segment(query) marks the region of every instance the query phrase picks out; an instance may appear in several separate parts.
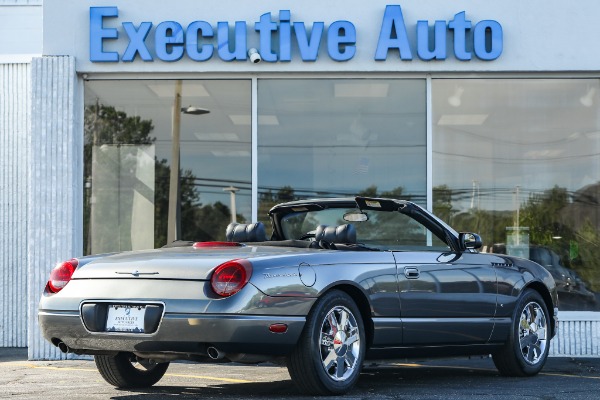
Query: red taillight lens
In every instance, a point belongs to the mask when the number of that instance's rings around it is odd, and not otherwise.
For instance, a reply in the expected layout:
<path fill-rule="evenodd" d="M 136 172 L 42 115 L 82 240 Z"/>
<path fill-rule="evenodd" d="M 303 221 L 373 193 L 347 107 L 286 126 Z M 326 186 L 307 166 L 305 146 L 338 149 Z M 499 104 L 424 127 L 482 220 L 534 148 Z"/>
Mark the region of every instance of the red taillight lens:
<path fill-rule="evenodd" d="M 71 260 L 63 262 L 57 265 L 50 273 L 50 277 L 47 283 L 47 287 L 48 291 L 52 293 L 56 293 L 63 289 L 71 279 L 74 272 L 78 265 L 78 261 L 75 259 L 71 259 Z"/>
<path fill-rule="evenodd" d="M 218 266 L 213 273 L 211 280 L 211 286 L 215 293 L 221 296 L 226 297 L 230 296 L 238 292 L 246 285 L 250 278 L 252 273 L 252 265 L 248 260 L 242 259 L 237 259 L 226 262 Z"/>
<path fill-rule="evenodd" d="M 196 242 L 193 244 L 193 248 L 203 248 L 222 247 L 240 247 L 244 246 L 241 243 L 235 242 L 211 241 L 209 242 Z"/>

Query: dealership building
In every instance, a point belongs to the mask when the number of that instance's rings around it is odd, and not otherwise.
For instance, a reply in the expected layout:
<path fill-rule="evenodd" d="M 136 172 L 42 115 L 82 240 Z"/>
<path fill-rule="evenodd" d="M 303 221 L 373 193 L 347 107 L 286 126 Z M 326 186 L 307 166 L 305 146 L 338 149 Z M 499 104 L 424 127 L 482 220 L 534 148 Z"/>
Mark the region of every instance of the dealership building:
<path fill-rule="evenodd" d="M 225 226 L 232 221 L 268 221 L 267 212 L 275 203 L 296 199 L 363 195 L 409 199 L 431 210 L 458 230 L 481 232 L 485 251 L 521 256 L 541 263 L 554 275 L 559 291 L 561 325 L 550 351 L 555 356 L 600 356 L 600 46 L 600 2 L 588 0 L 573 3 L 555 0 L 485 2 L 473 0 L 374 1 L 207 0 L 203 1 L 107 0 L 0 0 L 0 343 L 0 347 L 28 347 L 30 359 L 57 359 L 66 357 L 41 337 L 37 324 L 37 304 L 50 271 L 57 262 L 83 255 L 160 247 L 173 240 L 223 240 Z"/>

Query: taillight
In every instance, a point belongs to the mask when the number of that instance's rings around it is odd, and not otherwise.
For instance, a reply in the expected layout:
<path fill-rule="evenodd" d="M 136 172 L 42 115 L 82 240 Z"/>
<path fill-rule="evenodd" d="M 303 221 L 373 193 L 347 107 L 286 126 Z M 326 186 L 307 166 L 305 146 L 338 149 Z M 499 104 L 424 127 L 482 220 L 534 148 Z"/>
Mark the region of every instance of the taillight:
<path fill-rule="evenodd" d="M 47 287 L 48 291 L 52 293 L 56 293 L 63 289 L 68 283 L 70 281 L 73 274 L 78 265 L 77 259 L 73 259 L 66 261 L 59 264 L 51 271 L 49 279 L 47 283 Z"/>
<path fill-rule="evenodd" d="M 216 268 L 211 279 L 211 286 L 215 293 L 224 297 L 228 297 L 238 292 L 246 285 L 250 278 L 252 273 L 252 265 L 248 260 L 242 259 L 236 259 L 223 263 Z"/>
<path fill-rule="evenodd" d="M 244 246 L 240 243 L 236 242 L 211 241 L 210 241 L 208 242 L 196 242 L 193 244 L 193 248 L 203 248 L 222 247 L 240 247 Z"/>

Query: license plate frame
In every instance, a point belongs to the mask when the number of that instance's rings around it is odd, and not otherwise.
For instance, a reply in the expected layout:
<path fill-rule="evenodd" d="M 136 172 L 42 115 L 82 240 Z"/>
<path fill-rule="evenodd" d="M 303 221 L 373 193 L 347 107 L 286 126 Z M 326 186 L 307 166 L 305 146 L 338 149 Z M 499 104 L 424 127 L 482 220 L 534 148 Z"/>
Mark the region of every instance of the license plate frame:
<path fill-rule="evenodd" d="M 136 334 L 140 333 L 144 333 L 144 321 L 146 306 L 145 304 L 109 304 L 107 312 L 106 332 L 127 333 L 132 333 Z"/>

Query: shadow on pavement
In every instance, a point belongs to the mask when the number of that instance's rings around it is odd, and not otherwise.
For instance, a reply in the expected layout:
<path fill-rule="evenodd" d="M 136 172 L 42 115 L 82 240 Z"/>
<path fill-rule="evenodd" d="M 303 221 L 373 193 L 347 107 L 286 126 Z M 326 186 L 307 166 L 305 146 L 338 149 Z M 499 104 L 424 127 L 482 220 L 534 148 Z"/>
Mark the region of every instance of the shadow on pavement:
<path fill-rule="evenodd" d="M 17 361 L 23 361 L 27 360 L 28 356 L 28 348 L 7 347 L 5 348 L 0 348 L 0 362 Z"/>

